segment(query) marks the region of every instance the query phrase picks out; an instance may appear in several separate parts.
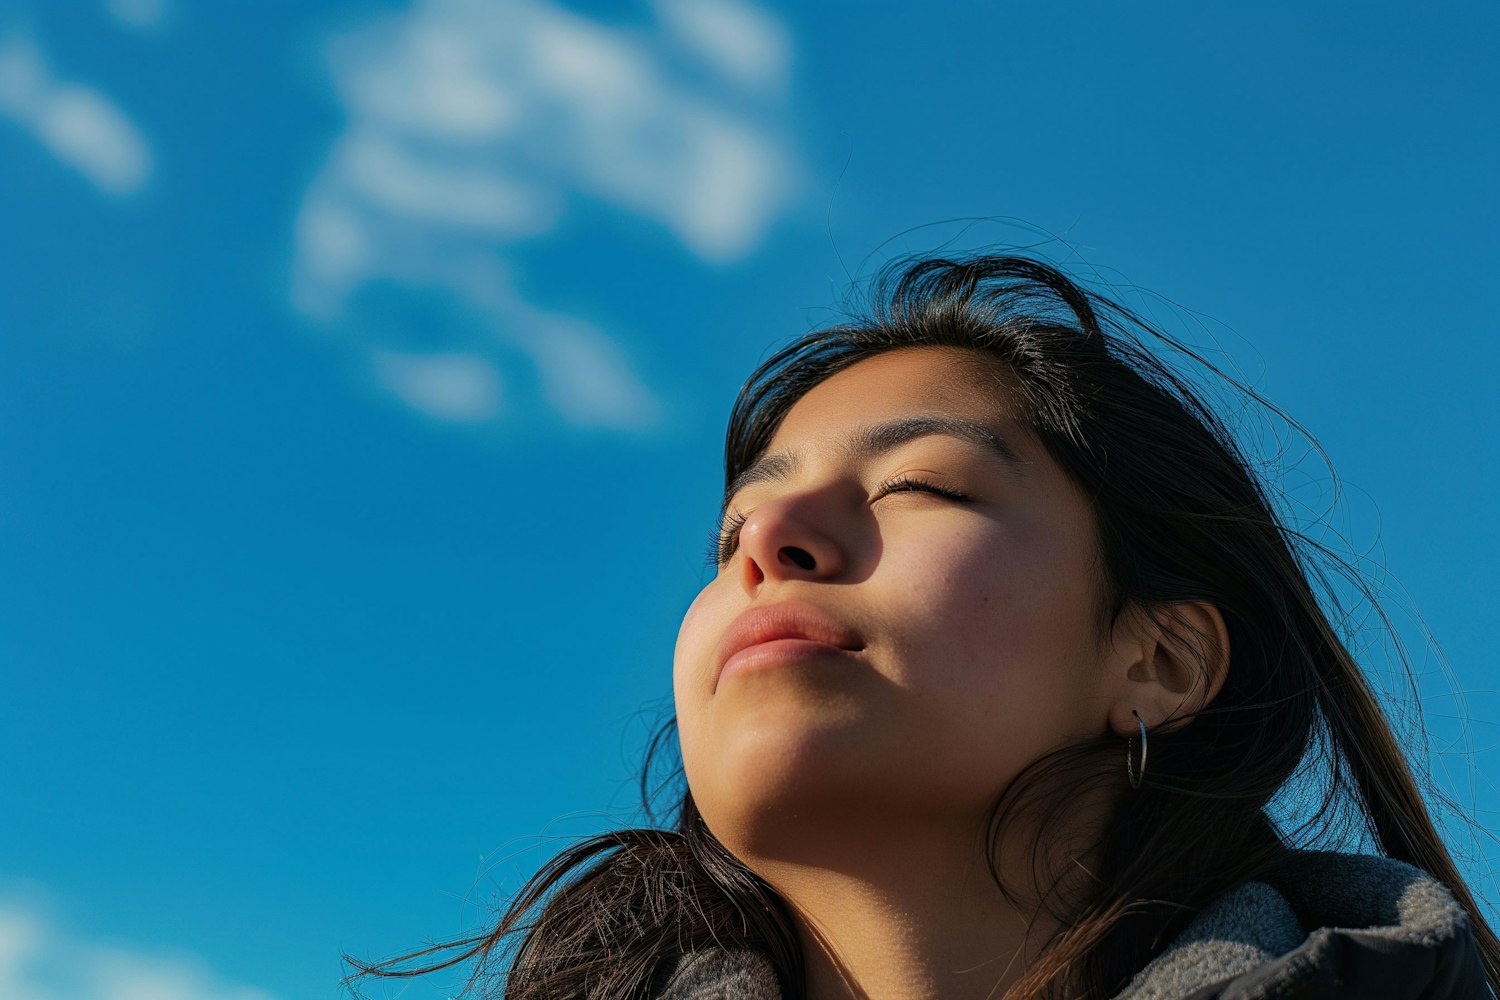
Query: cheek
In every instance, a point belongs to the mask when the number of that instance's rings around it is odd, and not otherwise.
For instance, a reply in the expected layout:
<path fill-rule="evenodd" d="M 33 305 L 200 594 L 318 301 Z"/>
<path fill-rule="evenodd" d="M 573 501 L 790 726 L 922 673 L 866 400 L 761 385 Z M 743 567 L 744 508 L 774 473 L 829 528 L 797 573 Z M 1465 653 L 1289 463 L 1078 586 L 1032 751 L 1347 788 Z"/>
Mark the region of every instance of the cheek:
<path fill-rule="evenodd" d="M 673 667 L 673 685 L 675 709 L 678 718 L 679 736 L 685 758 L 697 730 L 697 723 L 711 692 L 712 679 L 709 675 L 713 653 L 720 630 L 717 625 L 723 616 L 717 609 L 715 582 L 711 582 L 696 597 L 684 615 L 675 645 Z"/>
<path fill-rule="evenodd" d="M 693 649 L 698 642 L 698 635 L 702 628 L 702 623 L 709 588 L 705 587 L 696 596 L 686 611 L 680 624 L 674 651 L 674 676 L 681 675 L 685 661 L 691 659 Z"/>
<path fill-rule="evenodd" d="M 914 551 L 900 576 L 906 578 L 912 620 L 927 623 L 910 636 L 933 654 L 936 669 L 949 668 L 964 673 L 972 684 L 975 669 L 1071 661 L 1091 657 L 1094 646 L 1092 565 L 1082 547 L 1043 532 L 993 531 L 976 536 L 956 535 L 922 551 Z"/>

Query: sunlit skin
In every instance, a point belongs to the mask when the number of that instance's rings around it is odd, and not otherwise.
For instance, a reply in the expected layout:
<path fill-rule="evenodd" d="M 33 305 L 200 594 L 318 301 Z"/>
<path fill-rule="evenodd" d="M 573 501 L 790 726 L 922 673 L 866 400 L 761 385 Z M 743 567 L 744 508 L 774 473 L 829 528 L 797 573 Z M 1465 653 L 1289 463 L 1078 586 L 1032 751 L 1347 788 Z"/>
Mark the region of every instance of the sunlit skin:
<path fill-rule="evenodd" d="M 696 802 L 714 836 L 778 890 L 795 912 L 806 955 L 809 999 L 999 997 L 1053 926 L 1003 897 L 985 868 L 984 820 L 999 795 L 1022 769 L 1051 750 L 1092 737 L 1119 733 L 1123 774 L 1124 735 L 1135 731 L 1134 709 L 1150 727 L 1179 711 L 1193 683 L 1183 657 L 1145 616 L 1125 615 L 1107 629 L 1100 625 L 1101 573 L 1094 521 L 1086 499 L 1027 429 L 1001 366 L 959 349 L 915 347 L 867 359 L 817 385 L 792 407 L 775 435 L 759 478 L 732 496 L 727 558 L 685 615 L 676 649 L 674 685 L 684 766 Z M 837 626 L 848 650 L 806 641 L 779 641 L 753 647 L 720 672 L 726 636 L 745 612 L 783 605 Z M 1205 635 L 1223 634 L 1214 609 L 1195 605 L 1186 610 Z M 1002 856 L 1001 873 L 1023 873 L 1030 859 Z M 1079 823 L 1100 805 L 1079 802 Z"/>

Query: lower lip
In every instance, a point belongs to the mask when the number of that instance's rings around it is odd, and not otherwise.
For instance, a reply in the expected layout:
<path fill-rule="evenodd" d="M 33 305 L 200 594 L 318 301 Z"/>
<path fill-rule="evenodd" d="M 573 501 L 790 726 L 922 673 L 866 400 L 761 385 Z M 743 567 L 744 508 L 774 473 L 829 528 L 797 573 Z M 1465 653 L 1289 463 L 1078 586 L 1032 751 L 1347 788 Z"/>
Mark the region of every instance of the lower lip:
<path fill-rule="evenodd" d="M 795 638 L 785 638 L 759 643 L 738 651 L 726 661 L 720 673 L 720 679 L 731 674 L 783 666 L 795 662 L 818 658 L 845 658 L 854 656 L 854 651 L 812 640 Z"/>

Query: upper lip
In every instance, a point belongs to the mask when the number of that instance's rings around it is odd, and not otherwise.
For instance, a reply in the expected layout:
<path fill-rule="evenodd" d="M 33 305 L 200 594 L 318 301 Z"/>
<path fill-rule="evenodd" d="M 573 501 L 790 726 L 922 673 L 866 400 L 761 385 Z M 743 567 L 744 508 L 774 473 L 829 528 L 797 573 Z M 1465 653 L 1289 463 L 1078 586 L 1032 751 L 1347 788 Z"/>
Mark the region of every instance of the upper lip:
<path fill-rule="evenodd" d="M 865 648 L 859 635 L 813 605 L 798 601 L 787 601 L 777 604 L 751 608 L 740 614 L 729 627 L 719 643 L 717 663 L 720 672 L 731 657 L 749 647 L 781 639 L 804 639 L 851 651 L 857 651 Z"/>

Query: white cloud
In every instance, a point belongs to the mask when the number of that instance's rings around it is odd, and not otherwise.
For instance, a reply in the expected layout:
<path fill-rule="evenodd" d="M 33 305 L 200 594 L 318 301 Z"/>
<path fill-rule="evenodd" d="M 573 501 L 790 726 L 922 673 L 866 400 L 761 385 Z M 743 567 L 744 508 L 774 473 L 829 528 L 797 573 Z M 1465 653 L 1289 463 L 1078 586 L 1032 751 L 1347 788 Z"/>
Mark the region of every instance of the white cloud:
<path fill-rule="evenodd" d="M 528 349 L 536 362 L 546 398 L 560 414 L 576 425 L 637 428 L 651 425 L 659 415 L 659 404 L 632 372 L 623 351 L 595 328 L 579 320 L 531 311 L 524 325 L 523 346 Z"/>
<path fill-rule="evenodd" d="M 660 410 L 619 344 L 589 324 L 523 302 L 511 276 L 527 240 L 566 229 L 570 205 L 584 199 L 663 227 L 691 253 L 707 261 L 728 261 L 751 251 L 790 201 L 796 160 L 776 122 L 783 116 L 789 60 L 786 34 L 769 14 L 739 0 L 657 4 L 657 26 L 634 28 L 602 24 L 546 0 L 419 0 L 410 10 L 383 16 L 335 40 L 329 49 L 334 82 L 349 119 L 303 199 L 297 224 L 293 304 L 312 318 L 358 326 L 358 292 L 368 287 L 440 290 L 487 323 L 489 340 L 427 338 L 426 355 L 487 361 L 494 378 L 517 349 L 532 358 L 544 396 L 563 418 L 578 424 L 631 427 L 647 424 Z M 357 346 L 380 353 L 381 380 L 398 398 L 430 415 L 470 421 L 483 407 L 432 402 L 464 395 L 418 391 L 405 363 L 391 364 L 413 348 L 368 335 Z M 493 398 L 473 389 L 472 400 Z"/>
<path fill-rule="evenodd" d="M 537 209 L 526 186 L 509 180 L 492 168 L 463 163 L 444 164 L 415 150 L 390 135 L 367 133 L 348 137 L 341 148 L 343 178 L 353 192 L 364 197 L 369 208 L 414 221 L 439 226 L 492 231 L 503 234 L 540 229 Z"/>
<path fill-rule="evenodd" d="M 775 91 L 784 87 L 788 70 L 790 47 L 786 32 L 776 20 L 763 11 L 739 0 L 656 0 L 654 6 L 663 23 L 717 71 L 745 86 Z"/>
<path fill-rule="evenodd" d="M 151 150 L 136 125 L 100 91 L 57 79 L 37 46 L 25 36 L 16 32 L 0 43 L 0 113 L 24 125 L 57 158 L 79 172 L 106 194 L 125 195 L 137 192 L 148 182 L 152 168 Z"/>
<path fill-rule="evenodd" d="M 0 996 L 22 1000 L 275 1000 L 270 994 L 258 989 L 229 982 L 194 956 L 154 954 L 81 939 L 58 928 L 42 907 L 33 902 L 0 899 Z"/>
<path fill-rule="evenodd" d="M 499 412 L 501 397 L 500 376 L 491 363 L 478 355 L 453 353 L 430 355 L 411 355 L 378 348 L 372 355 L 377 375 L 381 382 L 401 399 L 418 410 L 440 419 L 463 422 L 488 420 Z"/>
<path fill-rule="evenodd" d="M 165 0 L 107 0 L 106 9 L 111 16 L 124 25 L 133 29 L 155 29 L 163 23 L 167 14 L 167 5 Z"/>
<path fill-rule="evenodd" d="M 309 199 L 298 217 L 295 237 L 300 270 L 294 290 L 294 302 L 304 313 L 324 318 L 337 314 L 340 302 L 375 266 L 372 242 L 363 215 L 339 199 L 332 196 Z"/>

